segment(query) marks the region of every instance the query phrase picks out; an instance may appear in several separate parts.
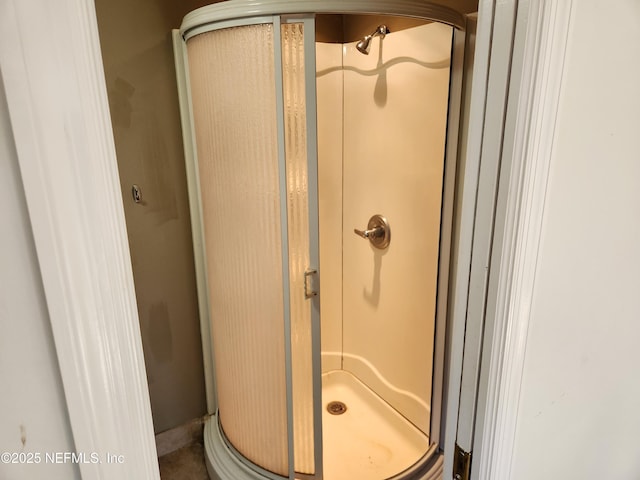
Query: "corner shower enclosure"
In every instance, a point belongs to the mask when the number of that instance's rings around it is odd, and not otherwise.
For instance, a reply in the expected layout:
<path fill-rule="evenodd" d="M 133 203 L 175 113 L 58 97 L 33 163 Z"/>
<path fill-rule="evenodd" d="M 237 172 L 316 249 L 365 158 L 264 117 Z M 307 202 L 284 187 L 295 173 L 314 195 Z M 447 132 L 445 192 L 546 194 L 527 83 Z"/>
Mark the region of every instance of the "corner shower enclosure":
<path fill-rule="evenodd" d="M 186 16 L 179 32 L 174 33 L 190 191 L 208 389 L 210 416 L 205 428 L 206 461 L 210 476 L 215 479 L 289 478 L 338 480 L 429 479 L 441 474 L 441 457 L 438 453 L 443 370 L 444 319 L 437 304 L 446 301 L 446 255 L 441 254 L 450 239 L 442 214 L 445 160 L 453 28 L 464 28 L 464 16 L 454 10 L 417 1 L 262 2 L 234 0 L 198 9 Z"/>

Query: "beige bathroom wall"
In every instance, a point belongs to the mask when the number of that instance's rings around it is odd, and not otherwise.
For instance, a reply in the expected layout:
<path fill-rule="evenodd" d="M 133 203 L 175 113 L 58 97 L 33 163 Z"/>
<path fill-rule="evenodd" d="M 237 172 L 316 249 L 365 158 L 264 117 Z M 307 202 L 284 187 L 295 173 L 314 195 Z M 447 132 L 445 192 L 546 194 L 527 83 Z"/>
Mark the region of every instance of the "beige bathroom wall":
<path fill-rule="evenodd" d="M 155 432 L 167 430 L 206 413 L 203 365 L 186 180 L 170 29 L 179 27 L 183 15 L 193 8 L 201 6 L 202 2 L 174 2 L 167 0 L 96 0 L 96 6 L 101 44 L 131 254 Z M 130 191 L 134 183 L 142 190 L 142 202 L 136 205 Z"/>
<path fill-rule="evenodd" d="M 344 59 L 344 174 L 343 247 L 344 369 L 352 372 L 428 435 L 429 429 L 440 217 L 452 28 L 440 24 L 432 23 L 389 34 L 384 40 L 374 39 L 369 56 L 358 53 L 354 43 L 347 44 Z M 385 251 L 373 248 L 368 241 L 356 235 L 353 228 L 366 229 L 369 217 L 379 213 L 388 219 L 391 230 L 391 244 Z"/>

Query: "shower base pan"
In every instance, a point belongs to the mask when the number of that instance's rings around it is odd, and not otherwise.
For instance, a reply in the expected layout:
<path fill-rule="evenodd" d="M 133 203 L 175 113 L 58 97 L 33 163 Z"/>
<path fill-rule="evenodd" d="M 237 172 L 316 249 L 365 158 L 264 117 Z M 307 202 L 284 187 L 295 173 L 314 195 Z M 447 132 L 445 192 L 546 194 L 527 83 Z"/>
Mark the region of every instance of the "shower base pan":
<path fill-rule="evenodd" d="M 325 373 L 322 378 L 324 480 L 419 480 L 438 480 L 442 478 L 442 455 L 438 454 L 436 445 L 429 446 L 429 438 L 409 422 L 349 372 L 338 370 Z M 205 456 L 208 473 L 212 480 L 262 480 L 274 478 L 273 474 L 262 473 L 240 460 L 228 445 L 221 430 L 217 415 L 213 415 L 205 424 Z M 342 413 L 335 406 L 331 414 L 326 407 L 332 402 L 341 402 L 347 408 Z"/>
<path fill-rule="evenodd" d="M 345 370 L 336 370 L 323 374 L 322 379 L 324 480 L 367 480 L 431 478 L 433 477 L 417 476 L 412 466 L 422 466 L 425 455 L 429 448 L 429 438 L 384 401 L 353 375 Z M 346 407 L 344 413 L 336 415 L 329 412 L 326 406 L 335 401 L 342 402 Z"/>

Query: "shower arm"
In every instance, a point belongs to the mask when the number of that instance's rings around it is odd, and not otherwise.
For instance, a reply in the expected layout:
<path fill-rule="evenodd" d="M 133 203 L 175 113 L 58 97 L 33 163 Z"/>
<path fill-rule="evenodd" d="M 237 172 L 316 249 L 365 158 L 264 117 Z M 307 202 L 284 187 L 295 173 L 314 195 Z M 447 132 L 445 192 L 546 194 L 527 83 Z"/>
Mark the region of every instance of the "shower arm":
<path fill-rule="evenodd" d="M 381 24 L 369 35 L 367 35 L 360 40 L 356 45 L 357 50 L 366 55 L 368 55 L 371 41 L 374 37 L 378 36 L 382 39 L 384 39 L 386 35 L 390 33 L 390 31 L 386 25 Z"/>
<path fill-rule="evenodd" d="M 368 35 L 368 36 L 372 38 L 376 36 L 380 36 L 381 38 L 385 38 L 386 34 L 390 34 L 390 31 L 386 25 L 379 25 L 372 34 Z"/>

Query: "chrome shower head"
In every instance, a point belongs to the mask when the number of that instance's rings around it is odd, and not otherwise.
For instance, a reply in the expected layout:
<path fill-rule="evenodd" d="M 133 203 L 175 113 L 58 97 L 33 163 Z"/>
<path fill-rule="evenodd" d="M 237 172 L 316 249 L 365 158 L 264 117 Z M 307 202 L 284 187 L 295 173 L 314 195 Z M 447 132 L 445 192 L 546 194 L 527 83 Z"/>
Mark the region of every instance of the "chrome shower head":
<path fill-rule="evenodd" d="M 380 36 L 381 40 L 390 32 L 386 25 L 379 25 L 376 29 L 372 34 L 366 36 L 356 44 L 356 48 L 363 54 L 368 55 L 369 53 L 371 41 L 375 36 Z"/>
<path fill-rule="evenodd" d="M 356 44 L 356 46 L 357 50 L 366 55 L 369 55 L 370 43 L 372 36 L 367 35 L 369 36 L 366 36 Z"/>

